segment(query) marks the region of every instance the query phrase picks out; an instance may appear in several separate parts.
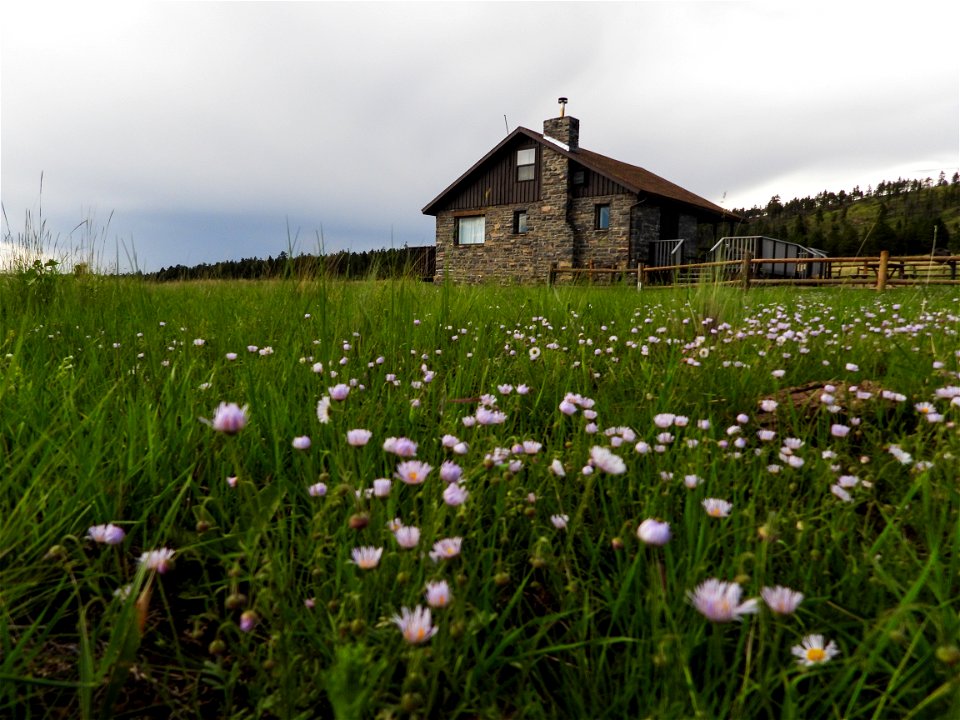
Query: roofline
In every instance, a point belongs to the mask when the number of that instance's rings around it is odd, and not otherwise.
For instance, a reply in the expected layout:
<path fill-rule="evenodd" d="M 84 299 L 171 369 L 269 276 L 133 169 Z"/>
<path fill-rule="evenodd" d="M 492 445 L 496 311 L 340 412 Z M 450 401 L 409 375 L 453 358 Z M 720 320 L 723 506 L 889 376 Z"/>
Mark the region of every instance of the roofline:
<path fill-rule="evenodd" d="M 421 210 L 422 214 L 433 215 L 432 208 L 446 195 L 462 181 L 465 179 L 512 140 L 519 135 L 525 135 L 538 142 L 542 142 L 542 137 L 528 129 L 519 126 L 509 134 L 472 166 L 433 199 Z"/>
<path fill-rule="evenodd" d="M 535 141 L 622 186 L 636 195 L 652 195 L 674 202 L 680 202 L 696 207 L 696 204 L 667 196 L 639 187 L 630 182 L 615 176 L 593 163 L 577 151 L 572 151 L 541 134 L 520 125 L 432 200 L 421 210 L 422 214 L 435 215 L 434 207 L 452 190 L 518 135 L 524 135 Z M 744 218 L 709 201 L 659 176 L 655 176 L 706 204 L 700 207 L 703 212 L 718 215 L 740 221 Z M 610 158 L 606 159 L 626 165 L 630 164 Z M 588 152 L 605 157 L 600 154 L 587 150 Z M 649 171 L 639 168 L 652 175 Z"/>

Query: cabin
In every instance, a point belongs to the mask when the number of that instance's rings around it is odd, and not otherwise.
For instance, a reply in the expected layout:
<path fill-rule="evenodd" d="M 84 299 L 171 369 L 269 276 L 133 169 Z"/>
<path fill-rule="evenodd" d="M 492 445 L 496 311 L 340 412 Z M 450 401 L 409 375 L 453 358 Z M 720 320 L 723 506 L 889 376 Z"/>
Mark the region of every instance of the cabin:
<path fill-rule="evenodd" d="M 551 268 L 632 268 L 642 265 L 664 266 L 696 261 L 741 219 L 729 211 L 645 169 L 580 147 L 580 120 L 564 113 L 565 98 L 561 98 L 561 116 L 545 120 L 542 133 L 519 126 L 423 208 L 422 213 L 436 217 L 436 278 L 462 282 L 546 282 Z"/>

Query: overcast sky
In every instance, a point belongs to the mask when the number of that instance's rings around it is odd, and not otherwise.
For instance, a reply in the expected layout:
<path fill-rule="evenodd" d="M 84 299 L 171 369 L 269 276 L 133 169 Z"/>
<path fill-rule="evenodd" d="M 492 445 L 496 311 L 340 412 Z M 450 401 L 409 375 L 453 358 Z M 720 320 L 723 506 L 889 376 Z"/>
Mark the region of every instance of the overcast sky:
<path fill-rule="evenodd" d="M 150 269 L 279 254 L 296 238 L 295 252 L 317 252 L 321 233 L 326 251 L 433 244 L 435 221 L 420 210 L 518 125 L 541 132 L 543 120 L 558 115 L 557 97 L 568 96 L 567 113 L 580 119 L 580 146 L 645 168 L 727 208 L 762 206 L 776 193 L 786 199 L 894 179 L 954 174 L 960 164 L 960 71 L 958 3 L 736 2 L 492 2 L 472 3 L 194 2 L 48 3 L 41 0 L 7 0 L 0 10 L 0 176 L 5 233 L 23 233 L 26 213 L 42 213 L 61 248 L 92 243 L 101 263 Z"/>

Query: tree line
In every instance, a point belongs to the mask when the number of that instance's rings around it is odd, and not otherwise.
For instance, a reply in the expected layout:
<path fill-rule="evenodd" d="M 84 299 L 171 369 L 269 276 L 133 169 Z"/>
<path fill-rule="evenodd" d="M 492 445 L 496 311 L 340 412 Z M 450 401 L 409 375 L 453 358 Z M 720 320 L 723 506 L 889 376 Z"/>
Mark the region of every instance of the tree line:
<path fill-rule="evenodd" d="M 383 249 L 356 252 L 345 250 L 320 256 L 308 254 L 292 256 L 285 251 L 265 259 L 253 258 L 206 263 L 191 266 L 177 265 L 163 268 L 156 272 L 141 274 L 144 278 L 157 281 L 205 280 L 210 279 L 269 279 L 315 277 L 322 276 L 343 279 L 382 279 L 407 277 L 424 278 L 432 277 L 435 271 L 435 250 L 433 246 Z"/>
<path fill-rule="evenodd" d="M 885 249 L 896 255 L 926 254 L 937 250 L 960 251 L 960 173 L 955 172 L 950 181 L 942 171 L 937 179 L 884 181 L 864 191 L 858 186 L 849 191 L 829 192 L 783 202 L 777 194 L 764 206 L 733 210 L 747 220 L 748 234 L 742 226 L 738 234 L 763 235 L 778 238 L 821 250 L 832 256 L 874 255 Z"/>

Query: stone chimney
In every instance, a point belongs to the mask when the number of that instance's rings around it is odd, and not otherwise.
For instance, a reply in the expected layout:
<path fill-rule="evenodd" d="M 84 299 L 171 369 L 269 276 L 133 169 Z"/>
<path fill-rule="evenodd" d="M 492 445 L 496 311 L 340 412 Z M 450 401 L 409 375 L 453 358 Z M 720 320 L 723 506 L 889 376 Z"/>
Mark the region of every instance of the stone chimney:
<path fill-rule="evenodd" d="M 546 138 L 558 141 L 564 145 L 572 152 L 577 152 L 579 145 L 579 121 L 576 117 L 562 115 L 559 117 L 545 120 L 543 126 L 543 133 Z"/>

